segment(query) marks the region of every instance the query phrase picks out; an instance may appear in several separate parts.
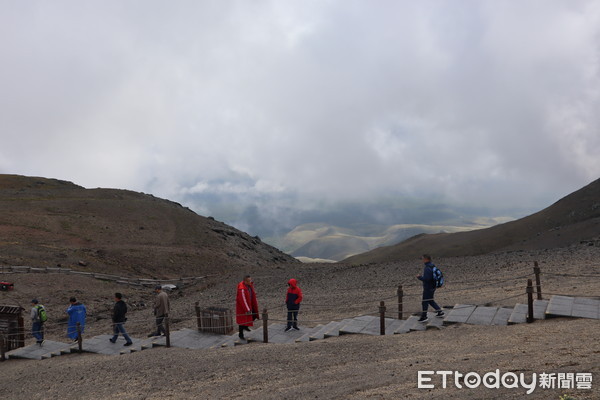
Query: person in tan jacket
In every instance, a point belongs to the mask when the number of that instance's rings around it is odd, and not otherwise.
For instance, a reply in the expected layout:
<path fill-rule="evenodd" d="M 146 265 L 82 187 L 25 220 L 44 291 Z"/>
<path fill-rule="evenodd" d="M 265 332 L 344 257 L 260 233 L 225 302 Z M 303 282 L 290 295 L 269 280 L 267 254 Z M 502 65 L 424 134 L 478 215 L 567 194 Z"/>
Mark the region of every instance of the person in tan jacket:
<path fill-rule="evenodd" d="M 155 287 L 155 291 L 157 294 L 154 304 L 154 313 L 156 320 L 156 331 L 147 336 L 149 337 L 156 336 L 165 335 L 166 331 L 164 325 L 164 320 L 168 315 L 170 306 L 169 303 L 169 299 L 167 293 L 162 290 L 162 286 L 158 285 Z"/>

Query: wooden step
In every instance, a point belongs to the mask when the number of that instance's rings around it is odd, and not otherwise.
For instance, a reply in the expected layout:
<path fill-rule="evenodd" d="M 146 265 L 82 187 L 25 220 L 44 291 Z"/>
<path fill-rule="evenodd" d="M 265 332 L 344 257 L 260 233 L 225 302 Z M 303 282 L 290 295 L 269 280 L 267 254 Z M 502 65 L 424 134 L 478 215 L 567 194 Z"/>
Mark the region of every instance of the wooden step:
<path fill-rule="evenodd" d="M 595 319 L 600 319 L 600 300 L 588 298 L 580 297 L 558 296 L 556 295 L 551 297 L 545 313 L 547 317 L 573 317 Z"/>
<path fill-rule="evenodd" d="M 456 304 L 453 309 L 449 311 L 444 319 L 444 323 L 465 323 L 469 318 L 473 312 L 476 308 L 476 305 Z"/>
<path fill-rule="evenodd" d="M 546 318 L 546 311 L 549 304 L 549 300 L 539 300 L 535 299 L 533 303 L 534 311 L 534 319 L 542 320 Z"/>
<path fill-rule="evenodd" d="M 526 322 L 528 310 L 528 305 L 526 304 L 516 304 L 514 308 L 508 321 L 509 326 L 510 325 L 524 323 Z"/>
<path fill-rule="evenodd" d="M 429 312 L 428 315 L 429 321 L 424 325 L 426 325 L 426 329 L 442 329 L 443 327 L 444 320 L 445 316 L 443 317 L 439 317 L 437 316 L 437 312 Z"/>
<path fill-rule="evenodd" d="M 362 316 L 351 319 L 350 321 L 340 328 L 340 334 L 357 334 L 361 332 L 365 327 L 375 320 L 378 320 L 378 317 L 372 316 Z"/>
<path fill-rule="evenodd" d="M 395 334 L 399 334 L 406 333 L 413 331 L 422 331 L 427 330 L 426 323 L 418 322 L 419 316 L 411 316 L 401 325 L 394 331 Z"/>
<path fill-rule="evenodd" d="M 310 336 L 324 327 L 320 324 L 312 328 L 305 328 L 302 333 L 302 337 L 301 335 L 297 340 L 296 338 L 296 343 L 307 342 L 311 341 L 310 340 Z"/>
<path fill-rule="evenodd" d="M 320 330 L 323 326 L 322 324 L 318 324 L 300 337 L 301 338 L 296 339 L 296 342 L 307 342 L 311 340 L 311 338 L 310 340 L 311 335 Z"/>
<path fill-rule="evenodd" d="M 398 328 L 403 324 L 404 324 L 405 320 L 394 319 L 388 324 L 386 318 L 386 335 L 393 335 Z"/>
<path fill-rule="evenodd" d="M 600 300 L 596 299 L 584 298 L 579 297 L 574 299 L 572 313 L 572 317 L 576 317 L 594 319 L 600 319 Z"/>
<path fill-rule="evenodd" d="M 546 312 L 547 316 L 553 317 L 571 317 L 572 315 L 575 297 L 561 296 L 553 295 L 550 300 Z"/>
<path fill-rule="evenodd" d="M 366 326 L 360 333 L 375 336 L 381 335 L 381 322 L 379 317 L 376 317 L 373 321 Z M 392 333 L 396 329 L 399 324 L 397 324 L 398 319 L 389 318 L 385 318 L 385 333 L 388 334 Z M 392 326 L 394 326 L 393 331 Z"/>
<path fill-rule="evenodd" d="M 514 309 L 510 308 L 498 308 L 498 309 L 491 324 L 491 325 L 495 325 L 504 326 L 508 325 L 508 321 Z"/>
<path fill-rule="evenodd" d="M 338 337 L 341 333 L 340 328 L 350 321 L 350 319 L 346 319 L 331 325 L 328 329 L 325 330 L 324 334 L 325 338 L 334 337 Z"/>
<path fill-rule="evenodd" d="M 473 311 L 469 317 L 466 322 L 467 324 L 480 325 L 491 325 L 498 310 L 499 309 L 495 307 L 477 306 Z"/>
<path fill-rule="evenodd" d="M 325 338 L 325 332 L 334 327 L 334 326 L 339 324 L 339 322 L 337 321 L 332 321 L 325 325 L 320 328 L 309 335 L 309 339 L 310 341 L 317 340 L 321 340 Z"/>

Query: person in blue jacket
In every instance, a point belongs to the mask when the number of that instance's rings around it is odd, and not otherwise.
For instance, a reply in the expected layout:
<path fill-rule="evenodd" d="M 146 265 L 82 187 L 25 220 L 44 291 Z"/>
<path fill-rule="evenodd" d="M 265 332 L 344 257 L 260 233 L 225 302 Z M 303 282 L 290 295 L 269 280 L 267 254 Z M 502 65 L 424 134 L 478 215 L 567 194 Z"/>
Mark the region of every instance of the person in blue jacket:
<path fill-rule="evenodd" d="M 434 296 L 436 288 L 433 273 L 433 269 L 435 266 L 431 260 L 431 255 L 425 254 L 421 257 L 424 264 L 423 274 L 416 277 L 423 282 L 422 313 L 419 322 L 428 322 L 427 309 L 430 304 L 437 312 L 437 317 L 443 317 L 445 314 L 434 300 Z"/>
<path fill-rule="evenodd" d="M 70 297 L 70 305 L 66 311 L 69 316 L 68 323 L 67 332 L 67 336 L 74 341 L 78 340 L 77 324 L 79 321 L 82 334 L 84 330 L 87 312 L 86 308 L 83 304 L 78 302 L 75 297 Z"/>

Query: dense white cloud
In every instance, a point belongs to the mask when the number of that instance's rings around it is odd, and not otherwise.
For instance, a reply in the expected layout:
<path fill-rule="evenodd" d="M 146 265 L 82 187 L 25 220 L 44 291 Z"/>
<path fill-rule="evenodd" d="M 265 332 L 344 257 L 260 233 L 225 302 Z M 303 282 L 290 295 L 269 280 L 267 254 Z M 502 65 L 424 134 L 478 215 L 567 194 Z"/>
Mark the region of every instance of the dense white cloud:
<path fill-rule="evenodd" d="M 600 176 L 600 3 L 593 1 L 377 1 L 222 1 L 64 1 L 0 2 L 0 89 L 0 172 L 39 175 L 71 180 L 88 187 L 118 187 L 149 192 L 176 200 L 205 196 L 191 206 L 209 214 L 221 195 L 256 205 L 266 214 L 282 204 L 308 208 L 321 201 L 371 200 L 392 195 L 431 195 L 476 205 L 542 206 Z"/>

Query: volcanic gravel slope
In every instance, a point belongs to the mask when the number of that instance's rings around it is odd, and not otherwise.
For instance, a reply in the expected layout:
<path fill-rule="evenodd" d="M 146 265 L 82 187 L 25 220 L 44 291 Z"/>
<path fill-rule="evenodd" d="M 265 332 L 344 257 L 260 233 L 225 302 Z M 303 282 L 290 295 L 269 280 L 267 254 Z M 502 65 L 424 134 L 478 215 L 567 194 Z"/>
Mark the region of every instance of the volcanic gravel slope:
<path fill-rule="evenodd" d="M 365 398 L 388 399 L 398 398 L 515 399 L 525 397 L 525 389 L 457 389 L 452 381 L 447 389 L 441 389 L 441 380 L 434 380 L 435 389 L 417 389 L 417 371 L 448 370 L 483 374 L 494 371 L 524 373 L 529 382 L 532 373 L 593 373 L 593 390 L 558 389 L 552 390 L 537 389 L 528 399 L 557 399 L 565 393 L 577 399 L 599 399 L 600 346 L 598 339 L 599 320 L 558 318 L 527 324 L 501 327 L 456 325 L 443 329 L 381 337 L 349 336 L 289 345 L 253 344 L 224 349 L 196 350 L 156 348 L 133 354 L 113 357 L 90 354 L 62 356 L 42 361 L 10 360 L 0 365 L 0 393 L 8 399 L 156 399 L 160 398 L 223 399 L 242 397 L 253 399 Z M 201 305 L 234 307 L 236 285 L 246 271 L 254 275 L 260 308 L 268 308 L 271 319 L 285 318 L 283 304 L 287 279 L 296 277 L 306 296 L 300 317 L 301 329 L 323 321 L 376 312 L 380 300 L 384 299 L 393 314 L 396 287 L 402 283 L 405 294 L 405 311 L 418 311 L 421 288 L 415 276 L 421 272 L 420 260 L 409 262 L 362 265 L 340 264 L 292 264 L 251 267 L 239 273 L 224 274 L 171 294 L 173 329 L 195 326 L 193 303 L 198 300 Z M 476 257 L 434 258 L 434 262 L 443 269 L 448 283 L 435 294 L 438 301 L 443 307 L 461 303 L 509 306 L 526 301 L 525 290 L 526 279 L 532 277 L 533 262 L 537 260 L 542 270 L 542 287 L 546 297 L 553 294 L 600 296 L 597 280 L 589 277 L 600 275 L 600 247 L 579 245 L 560 249 L 505 252 Z M 27 303 L 33 295 L 39 297 L 48 308 L 53 319 L 49 325 L 49 339 L 64 340 L 65 319 L 57 322 L 67 305 L 68 296 L 74 293 L 90 310 L 86 336 L 110 332 L 108 317 L 114 291 L 123 291 L 131 308 L 127 329 L 133 337 L 142 337 L 152 330 L 151 290 L 135 288 L 68 275 L 48 274 L 12 274 L 16 291 L 0 294 L 0 303 Z M 33 382 L 32 377 L 43 377 L 43 384 Z"/>
<path fill-rule="evenodd" d="M 198 215 L 177 203 L 136 192 L 112 189 L 86 189 L 69 182 L 52 179 L 26 177 L 14 175 L 0 175 L 0 265 L 62 266 L 87 271 L 144 277 L 160 278 L 203 275 L 235 271 L 247 265 L 268 265 L 297 262 L 294 258 L 264 243 L 260 240 L 223 223 Z"/>
<path fill-rule="evenodd" d="M 484 229 L 453 233 L 442 233 L 430 235 L 421 234 L 395 245 L 382 247 L 347 258 L 345 262 L 359 263 L 382 262 L 411 259 L 420 256 L 424 249 L 439 256 L 460 256 L 486 254 L 491 252 L 515 250 L 541 250 L 550 248 L 565 247 L 585 241 L 600 241 L 600 178 L 585 187 L 569 195 L 543 210 L 532 215 L 513 221 Z"/>

